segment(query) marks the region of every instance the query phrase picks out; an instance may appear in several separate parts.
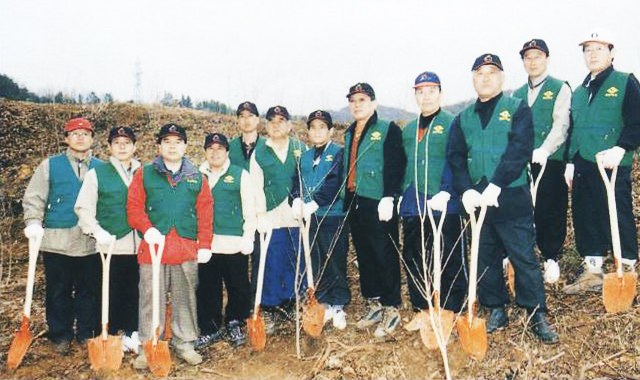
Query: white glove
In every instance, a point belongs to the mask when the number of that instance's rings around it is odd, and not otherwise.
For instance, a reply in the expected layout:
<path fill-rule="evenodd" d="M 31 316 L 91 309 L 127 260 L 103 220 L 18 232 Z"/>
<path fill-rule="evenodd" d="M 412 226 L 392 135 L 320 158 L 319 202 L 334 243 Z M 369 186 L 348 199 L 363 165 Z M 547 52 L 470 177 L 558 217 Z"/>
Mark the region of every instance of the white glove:
<path fill-rule="evenodd" d="M 208 263 L 212 256 L 212 253 L 210 249 L 198 249 L 197 254 L 197 262 L 200 263 Z"/>
<path fill-rule="evenodd" d="M 596 154 L 596 159 L 600 160 L 606 169 L 612 169 L 618 166 L 622 160 L 626 151 L 622 148 L 618 146 L 615 146 L 611 148 L 600 152 Z"/>
<path fill-rule="evenodd" d="M 442 212 L 446 209 L 448 200 L 449 202 L 451 195 L 445 191 L 441 191 L 436 194 L 429 200 L 427 202 L 428 206 L 433 210 Z"/>
<path fill-rule="evenodd" d="M 552 259 L 548 259 L 544 264 L 544 278 L 545 282 L 550 284 L 555 283 L 559 279 L 560 275 L 560 271 L 558 263 Z"/>
<path fill-rule="evenodd" d="M 299 220 L 303 217 L 302 216 L 303 210 L 302 212 L 303 203 L 301 199 L 300 198 L 296 198 L 292 201 L 292 205 L 291 205 L 293 217 L 294 219 Z"/>
<path fill-rule="evenodd" d="M 154 244 L 157 245 L 162 244 L 164 241 L 164 235 L 161 234 L 156 228 L 152 227 L 145 232 L 144 236 L 144 240 L 150 245 Z"/>
<path fill-rule="evenodd" d="M 481 202 L 488 207 L 499 207 L 498 198 L 501 192 L 501 188 L 497 186 L 492 183 L 490 183 L 487 187 L 482 194 L 482 198 Z"/>
<path fill-rule="evenodd" d="M 254 248 L 254 240 L 253 236 L 249 236 L 251 237 L 243 237 L 242 241 L 241 252 L 242 254 L 247 255 L 251 254 L 253 252 Z"/>
<path fill-rule="evenodd" d="M 110 234 L 102 228 L 98 228 L 94 235 L 93 235 L 96 241 L 96 246 L 97 250 L 104 253 L 108 252 L 110 245 L 116 240 L 116 236 Z"/>
<path fill-rule="evenodd" d="M 575 170 L 574 164 L 570 163 L 569 162 L 566 166 L 564 175 L 567 186 L 568 186 L 569 190 L 571 190 L 573 181 L 574 173 L 574 168 Z"/>
<path fill-rule="evenodd" d="M 462 198 L 462 202 L 466 212 L 471 215 L 475 210 L 475 209 L 481 205 L 482 197 L 480 193 L 473 189 L 471 189 L 464 192 Z"/>
<path fill-rule="evenodd" d="M 303 209 L 303 216 L 306 221 L 310 220 L 311 216 L 317 211 L 319 207 L 317 203 L 315 201 L 311 201 L 304 204 Z"/>
<path fill-rule="evenodd" d="M 271 223 L 269 219 L 266 214 L 262 215 L 258 215 L 257 218 L 257 230 L 260 234 L 265 233 L 271 229 Z"/>
<path fill-rule="evenodd" d="M 379 220 L 384 222 L 388 221 L 392 218 L 394 205 L 393 204 L 393 197 L 385 197 L 380 200 L 378 207 L 378 212 Z"/>
<path fill-rule="evenodd" d="M 546 162 L 550 154 L 549 152 L 542 148 L 538 148 L 534 150 L 533 149 L 532 158 L 532 162 L 535 163 L 542 165 Z"/>
<path fill-rule="evenodd" d="M 25 228 L 24 231 L 25 236 L 29 239 L 40 239 L 42 238 L 44 234 L 44 230 L 41 225 L 37 224 L 31 224 Z"/>

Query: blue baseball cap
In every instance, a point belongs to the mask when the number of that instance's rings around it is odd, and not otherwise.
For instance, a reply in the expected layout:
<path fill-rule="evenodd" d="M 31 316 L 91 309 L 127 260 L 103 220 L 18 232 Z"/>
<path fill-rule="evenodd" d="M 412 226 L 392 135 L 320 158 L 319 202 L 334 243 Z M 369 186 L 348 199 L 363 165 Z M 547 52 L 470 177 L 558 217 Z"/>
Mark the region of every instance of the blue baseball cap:
<path fill-rule="evenodd" d="M 425 86 L 441 86 L 440 80 L 437 74 L 433 72 L 425 71 L 416 77 L 413 88 L 417 88 Z"/>

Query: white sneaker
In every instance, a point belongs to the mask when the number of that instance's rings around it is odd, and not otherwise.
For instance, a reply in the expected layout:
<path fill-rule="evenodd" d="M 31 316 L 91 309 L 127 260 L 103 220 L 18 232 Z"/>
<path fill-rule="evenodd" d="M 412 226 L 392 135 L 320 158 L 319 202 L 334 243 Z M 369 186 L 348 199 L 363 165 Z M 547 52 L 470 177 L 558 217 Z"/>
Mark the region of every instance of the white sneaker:
<path fill-rule="evenodd" d="M 139 339 L 138 333 L 139 332 L 135 331 L 129 336 L 123 334 L 122 343 L 123 352 L 133 352 L 137 354 L 138 354 L 141 343 Z"/>
<path fill-rule="evenodd" d="M 334 318 L 335 312 L 335 310 L 333 306 L 325 303 L 324 305 L 325 307 L 324 318 L 323 323 L 327 323 L 329 321 Z"/>
<path fill-rule="evenodd" d="M 346 313 L 341 306 L 335 306 L 334 309 L 333 322 L 333 326 L 338 329 L 341 330 L 345 329 L 347 324 L 346 321 Z"/>
<path fill-rule="evenodd" d="M 560 275 L 560 270 L 557 262 L 552 259 L 548 259 L 544 264 L 544 278 L 546 282 L 550 284 L 555 283 L 559 279 Z"/>

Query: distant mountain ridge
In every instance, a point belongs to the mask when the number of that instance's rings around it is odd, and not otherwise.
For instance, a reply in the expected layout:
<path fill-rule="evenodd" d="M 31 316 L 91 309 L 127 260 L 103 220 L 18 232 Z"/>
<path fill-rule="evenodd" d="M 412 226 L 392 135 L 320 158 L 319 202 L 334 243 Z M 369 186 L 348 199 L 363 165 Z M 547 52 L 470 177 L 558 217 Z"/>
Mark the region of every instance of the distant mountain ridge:
<path fill-rule="evenodd" d="M 394 121 L 409 121 L 417 118 L 418 114 L 406 111 L 402 109 L 391 107 L 379 105 L 377 108 L 378 117 L 385 120 Z M 352 122 L 353 119 L 347 106 L 337 111 L 332 110 L 328 111 L 335 122 Z"/>

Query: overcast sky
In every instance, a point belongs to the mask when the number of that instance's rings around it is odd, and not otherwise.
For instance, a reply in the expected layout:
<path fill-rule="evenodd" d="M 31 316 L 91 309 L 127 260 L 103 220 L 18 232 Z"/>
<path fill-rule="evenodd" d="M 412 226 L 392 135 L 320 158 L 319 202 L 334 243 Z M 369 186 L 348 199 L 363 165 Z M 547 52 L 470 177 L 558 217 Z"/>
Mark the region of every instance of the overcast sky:
<path fill-rule="evenodd" d="M 406 0 L 384 1 L 371 0 L 153 1 L 115 0 L 104 1 L 0 0 L 0 71 L 35 92 L 110 93 L 120 101 L 134 99 L 137 61 L 141 74 L 141 88 L 144 102 L 158 101 L 166 91 L 176 96 L 189 95 L 195 100 L 214 99 L 234 106 L 245 100 L 255 101 L 261 112 L 276 104 L 284 105 L 294 114 L 305 115 L 318 108 L 339 109 L 347 104 L 345 97 L 349 87 L 359 81 L 366 81 L 374 87 L 380 104 L 417 111 L 411 87 L 416 76 L 425 70 L 436 71 L 442 80 L 445 105 L 474 97 L 470 69 L 474 59 L 485 52 L 499 54 L 505 68 L 505 88 L 515 88 L 524 83 L 526 76 L 518 53 L 524 42 L 533 38 L 545 38 L 551 53 L 550 73 L 577 86 L 587 73 L 578 43 L 594 30 L 605 27 L 614 35 L 616 49 L 615 68 L 640 75 L 640 0 L 578 1 L 543 0 L 531 1 L 446 1 Z"/>

